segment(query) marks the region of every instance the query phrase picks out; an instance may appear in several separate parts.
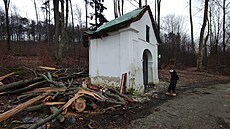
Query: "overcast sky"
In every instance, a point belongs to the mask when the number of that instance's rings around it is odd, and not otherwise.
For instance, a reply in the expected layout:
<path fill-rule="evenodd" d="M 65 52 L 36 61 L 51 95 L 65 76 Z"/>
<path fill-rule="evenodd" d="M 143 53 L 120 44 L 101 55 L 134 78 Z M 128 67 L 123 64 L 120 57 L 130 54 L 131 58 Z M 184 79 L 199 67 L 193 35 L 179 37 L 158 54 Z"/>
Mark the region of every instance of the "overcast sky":
<path fill-rule="evenodd" d="M 162 0 L 161 5 L 161 16 L 162 18 L 167 15 L 170 14 L 175 14 L 176 16 L 179 15 L 188 16 L 188 5 L 187 1 L 189 0 Z M 10 0 L 11 2 L 11 7 L 16 6 L 20 15 L 23 17 L 27 17 L 29 19 L 34 19 L 36 18 L 35 11 L 34 7 L 33 0 Z M 114 18 L 113 7 L 113 0 L 105 0 L 104 5 L 106 8 L 107 6 L 107 10 L 104 11 L 105 16 L 108 20 L 112 20 Z M 124 11 L 126 13 L 138 7 L 138 4 L 133 0 L 125 0 L 125 4 Z M 82 11 L 83 15 L 85 15 L 84 4 L 83 0 L 72 0 L 72 2 L 73 6 L 77 5 L 80 7 L 82 7 Z M 153 10 L 154 8 L 154 0 L 148 0 L 148 3 Z M 39 8 L 44 0 L 36 0 L 37 4 L 37 8 Z M 4 5 L 3 0 L 0 0 L 0 4 L 3 10 L 4 10 Z M 39 19 L 44 19 L 44 13 L 40 13 Z M 134 4 L 132 4 L 131 5 L 129 1 Z M 82 19 L 85 20 L 84 16 Z M 142 5 L 143 3 L 144 5 L 144 0 L 143 1 Z M 154 13 L 154 10 L 151 11 Z M 10 12 L 12 11 L 14 10 L 10 10 Z M 72 8 L 75 9 L 75 7 Z"/>
<path fill-rule="evenodd" d="M 162 14 L 162 16 L 164 16 L 168 14 L 172 14 L 175 13 L 176 15 L 180 14 L 184 14 L 185 16 L 188 12 L 187 3 L 186 1 L 188 0 L 162 0 L 161 10 Z M 29 19 L 33 19 L 35 18 L 35 14 L 33 0 L 11 0 L 11 6 L 15 5 L 19 10 L 21 16 L 28 17 Z M 105 10 L 105 16 L 110 20 L 114 18 L 113 9 L 113 0 L 105 0 L 104 5 L 109 9 Z M 130 4 L 131 3 L 127 1 L 129 0 L 124 0 L 126 1 L 124 11 L 127 12 L 128 12 L 136 8 L 138 5 L 134 0 L 130 0 L 134 5 Z M 73 5 L 74 5 L 78 4 L 80 7 L 83 7 L 82 10 L 84 13 L 84 5 L 83 1 L 85 0 L 72 0 Z M 149 0 L 149 2 L 150 6 L 154 6 L 154 0 Z M 42 1 L 43 0 L 37 0 L 37 6 L 41 5 Z M 0 0 L 0 4 L 3 9 L 4 5 L 3 0 Z M 42 13 L 40 17 L 44 17 Z M 135 5 L 137 6 L 135 8 L 134 4 Z M 143 3 L 144 5 L 144 0 Z"/>

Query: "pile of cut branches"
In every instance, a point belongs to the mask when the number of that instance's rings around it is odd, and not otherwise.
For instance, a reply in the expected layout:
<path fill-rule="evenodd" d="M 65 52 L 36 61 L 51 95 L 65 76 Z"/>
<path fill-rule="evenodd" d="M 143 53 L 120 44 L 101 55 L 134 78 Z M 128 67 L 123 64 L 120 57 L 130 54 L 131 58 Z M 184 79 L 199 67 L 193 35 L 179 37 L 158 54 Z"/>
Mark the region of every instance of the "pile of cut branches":
<path fill-rule="evenodd" d="M 49 108 L 51 112 L 49 117 L 44 118 L 39 122 L 34 123 L 29 127 L 32 129 L 39 127 L 48 122 L 56 118 L 62 123 L 65 119 L 65 115 L 69 112 L 75 112 L 77 113 L 84 112 L 89 109 L 98 112 L 102 113 L 115 110 L 120 109 L 124 110 L 128 103 L 134 102 L 132 99 L 125 95 L 120 93 L 113 88 L 104 87 L 100 86 L 96 86 L 89 83 L 88 78 L 82 83 L 77 82 L 76 79 L 81 77 L 85 77 L 88 75 L 82 72 L 69 74 L 66 69 L 59 69 L 48 67 L 39 67 L 45 71 L 43 74 L 35 74 L 36 76 L 34 78 L 22 80 L 3 85 L 2 80 L 16 73 L 11 73 L 4 76 L 0 77 L 0 96 L 8 95 L 8 96 L 13 94 L 17 96 L 13 102 L 16 104 L 13 108 L 5 110 L 0 114 L 0 122 L 4 121 L 18 113 L 25 110 L 28 112 L 39 111 L 44 108 Z"/>

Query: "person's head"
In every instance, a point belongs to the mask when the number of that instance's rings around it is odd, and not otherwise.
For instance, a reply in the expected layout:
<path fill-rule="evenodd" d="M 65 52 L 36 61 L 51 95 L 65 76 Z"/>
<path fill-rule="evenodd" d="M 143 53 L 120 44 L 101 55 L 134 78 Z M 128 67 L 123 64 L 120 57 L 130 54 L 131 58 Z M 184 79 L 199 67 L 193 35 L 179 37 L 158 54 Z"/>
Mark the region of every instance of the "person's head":
<path fill-rule="evenodd" d="M 169 72 L 172 73 L 175 71 L 172 69 L 170 69 Z"/>

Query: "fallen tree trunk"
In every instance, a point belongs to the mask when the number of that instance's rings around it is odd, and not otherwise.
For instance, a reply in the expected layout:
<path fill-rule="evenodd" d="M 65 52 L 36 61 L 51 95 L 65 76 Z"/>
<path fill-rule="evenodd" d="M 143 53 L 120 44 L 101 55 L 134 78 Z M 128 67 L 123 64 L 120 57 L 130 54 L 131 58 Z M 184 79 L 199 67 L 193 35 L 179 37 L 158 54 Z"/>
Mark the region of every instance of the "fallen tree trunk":
<path fill-rule="evenodd" d="M 31 79 L 23 80 L 16 82 L 15 82 L 1 86 L 0 87 L 0 92 L 3 92 L 11 89 L 15 89 L 24 87 L 33 83 L 38 82 L 44 80 L 44 78 L 42 77 L 38 77 Z"/>
<path fill-rule="evenodd" d="M 45 87 L 43 88 L 38 88 L 31 91 L 29 92 L 33 93 L 46 92 L 62 92 L 66 90 L 65 88 L 61 88 L 51 87 Z"/>
<path fill-rule="evenodd" d="M 5 120 L 19 112 L 23 110 L 30 105 L 39 100 L 45 98 L 46 95 L 44 94 L 42 95 L 41 95 L 29 100 L 26 102 L 19 105 L 14 108 L 7 111 L 1 114 L 0 115 L 0 122 L 4 121 Z"/>
<path fill-rule="evenodd" d="M 46 83 L 48 81 L 44 80 L 43 81 L 37 82 L 26 87 L 21 88 L 13 91 L 10 91 L 4 92 L 1 94 L 0 95 L 9 94 L 15 94 L 20 93 L 31 90 L 40 86 Z"/>

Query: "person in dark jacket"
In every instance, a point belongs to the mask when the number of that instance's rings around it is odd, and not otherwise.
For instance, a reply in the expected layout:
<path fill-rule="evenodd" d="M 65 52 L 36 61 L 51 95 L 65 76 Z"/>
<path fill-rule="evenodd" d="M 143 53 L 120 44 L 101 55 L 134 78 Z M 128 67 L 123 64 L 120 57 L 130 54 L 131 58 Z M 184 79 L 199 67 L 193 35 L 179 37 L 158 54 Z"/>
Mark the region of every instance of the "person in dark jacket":
<path fill-rule="evenodd" d="M 170 82 L 166 95 L 169 95 L 176 96 L 176 89 L 175 91 L 176 88 L 177 80 L 179 80 L 179 78 L 175 70 L 174 69 L 170 69 L 170 72 L 169 72 L 171 76 L 170 81 Z"/>

